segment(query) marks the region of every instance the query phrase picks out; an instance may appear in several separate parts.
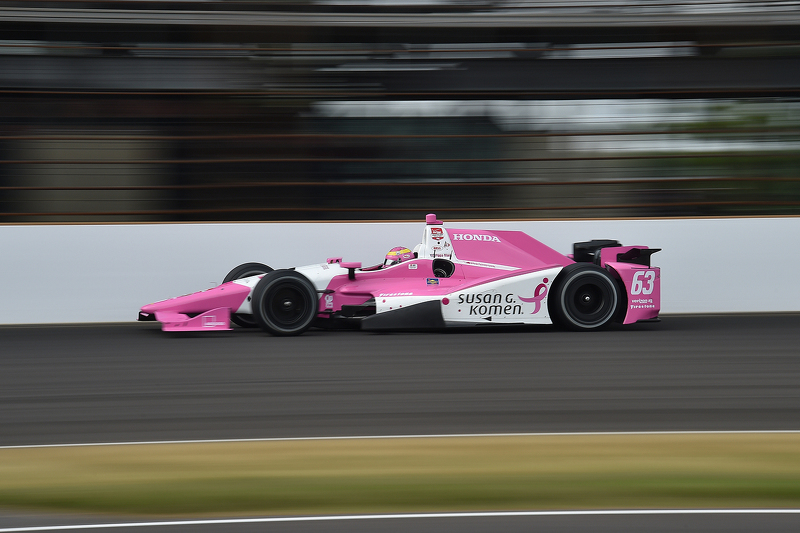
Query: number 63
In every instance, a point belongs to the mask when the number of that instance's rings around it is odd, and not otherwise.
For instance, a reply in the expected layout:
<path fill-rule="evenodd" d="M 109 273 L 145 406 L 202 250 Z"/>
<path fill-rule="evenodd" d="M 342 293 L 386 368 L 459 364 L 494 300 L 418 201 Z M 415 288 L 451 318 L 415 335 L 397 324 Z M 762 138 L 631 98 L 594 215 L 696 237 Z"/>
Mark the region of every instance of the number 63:
<path fill-rule="evenodd" d="M 645 271 L 638 271 L 634 274 L 632 283 L 631 292 L 632 295 L 637 295 L 641 294 L 648 295 L 652 293 L 654 289 L 654 283 L 656 275 L 655 271 L 651 270 Z"/>

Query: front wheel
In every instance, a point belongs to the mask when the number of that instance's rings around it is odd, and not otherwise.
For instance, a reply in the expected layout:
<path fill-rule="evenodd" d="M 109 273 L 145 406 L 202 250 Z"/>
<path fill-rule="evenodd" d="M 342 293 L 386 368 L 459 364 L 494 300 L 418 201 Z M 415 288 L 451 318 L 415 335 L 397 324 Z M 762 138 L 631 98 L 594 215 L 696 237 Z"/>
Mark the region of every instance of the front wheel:
<path fill-rule="evenodd" d="M 268 273 L 273 271 L 272 268 L 264 264 L 252 262 L 240 265 L 231 270 L 224 278 L 222 283 L 244 278 Z M 241 327 L 246 328 L 254 328 L 258 326 L 253 315 L 243 314 L 234 314 L 231 315 L 231 321 Z"/>
<path fill-rule="evenodd" d="M 253 308 L 253 316 L 260 327 L 273 335 L 284 336 L 300 335 L 310 327 L 318 311 L 318 302 L 316 290 L 312 284 L 303 275 L 291 270 L 278 270 L 266 274 L 256 286 L 253 292 L 252 304 Z"/>
<path fill-rule="evenodd" d="M 565 267 L 556 280 L 553 296 L 549 301 L 550 311 L 557 324 L 576 331 L 598 330 L 607 326 L 615 319 L 620 302 L 618 284 L 606 270 L 595 265 L 578 263 Z"/>

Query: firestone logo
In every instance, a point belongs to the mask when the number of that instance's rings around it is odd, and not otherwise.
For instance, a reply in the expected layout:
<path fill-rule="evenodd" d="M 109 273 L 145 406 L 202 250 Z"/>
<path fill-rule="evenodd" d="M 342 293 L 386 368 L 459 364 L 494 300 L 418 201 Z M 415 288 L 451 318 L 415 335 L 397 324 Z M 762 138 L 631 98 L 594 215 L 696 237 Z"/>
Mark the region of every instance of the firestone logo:
<path fill-rule="evenodd" d="M 453 234 L 453 241 L 475 241 L 494 242 L 501 243 L 500 239 L 496 236 L 492 235 L 476 234 L 470 234 L 467 233 L 463 234 Z"/>

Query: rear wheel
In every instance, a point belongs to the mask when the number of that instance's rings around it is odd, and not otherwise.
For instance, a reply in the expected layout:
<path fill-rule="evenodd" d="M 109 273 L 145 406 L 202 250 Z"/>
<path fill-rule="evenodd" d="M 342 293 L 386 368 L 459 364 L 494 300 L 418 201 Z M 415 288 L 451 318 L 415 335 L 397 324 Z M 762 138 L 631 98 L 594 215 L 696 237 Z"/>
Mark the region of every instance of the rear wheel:
<path fill-rule="evenodd" d="M 270 267 L 260 263 L 246 263 L 236 267 L 227 274 L 223 280 L 224 283 L 234 280 L 241 279 L 257 275 L 265 274 L 274 270 Z M 231 314 L 231 321 L 241 327 L 248 328 L 252 328 L 259 327 L 253 315 L 245 314 Z"/>
<path fill-rule="evenodd" d="M 605 269 L 589 264 L 574 264 L 564 268 L 557 278 L 553 298 L 549 300 L 551 313 L 557 324 L 576 331 L 598 330 L 607 326 L 615 319 L 621 300 L 617 283 Z"/>
<path fill-rule="evenodd" d="M 273 335 L 284 336 L 299 335 L 309 329 L 318 311 L 318 301 L 315 287 L 302 275 L 292 270 L 278 270 L 266 274 L 254 289 L 252 302 L 254 318 L 260 327 Z"/>

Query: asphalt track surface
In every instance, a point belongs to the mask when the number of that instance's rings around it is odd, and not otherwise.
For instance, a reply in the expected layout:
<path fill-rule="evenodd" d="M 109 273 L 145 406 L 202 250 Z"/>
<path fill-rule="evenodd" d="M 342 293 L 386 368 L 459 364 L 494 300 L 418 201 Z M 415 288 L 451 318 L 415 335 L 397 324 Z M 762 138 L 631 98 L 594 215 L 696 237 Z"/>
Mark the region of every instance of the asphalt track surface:
<path fill-rule="evenodd" d="M 0 445 L 284 437 L 555 432 L 713 430 L 800 430 L 800 314 L 739 316 L 668 316 L 659 323 L 641 324 L 593 333 L 573 333 L 542 327 L 525 330 L 387 334 L 313 330 L 300 337 L 276 338 L 257 330 L 179 334 L 162 333 L 156 323 L 108 325 L 0 327 Z"/>
<path fill-rule="evenodd" d="M 13 445 L 282 437 L 620 431 L 683 431 L 800 430 L 800 314 L 738 316 L 666 316 L 662 321 L 585 334 L 565 332 L 548 327 L 462 332 L 385 334 L 315 330 L 297 338 L 275 338 L 255 330 L 174 335 L 162 332 L 156 324 L 0 327 L 0 446 Z M 498 529 L 506 531 L 800 531 L 800 515 L 640 515 L 634 516 L 455 518 L 412 520 L 150 527 L 146 531 L 467 531 Z M 0 515 L 0 528 L 64 520 L 36 515 L 35 521 L 6 512 Z"/>

